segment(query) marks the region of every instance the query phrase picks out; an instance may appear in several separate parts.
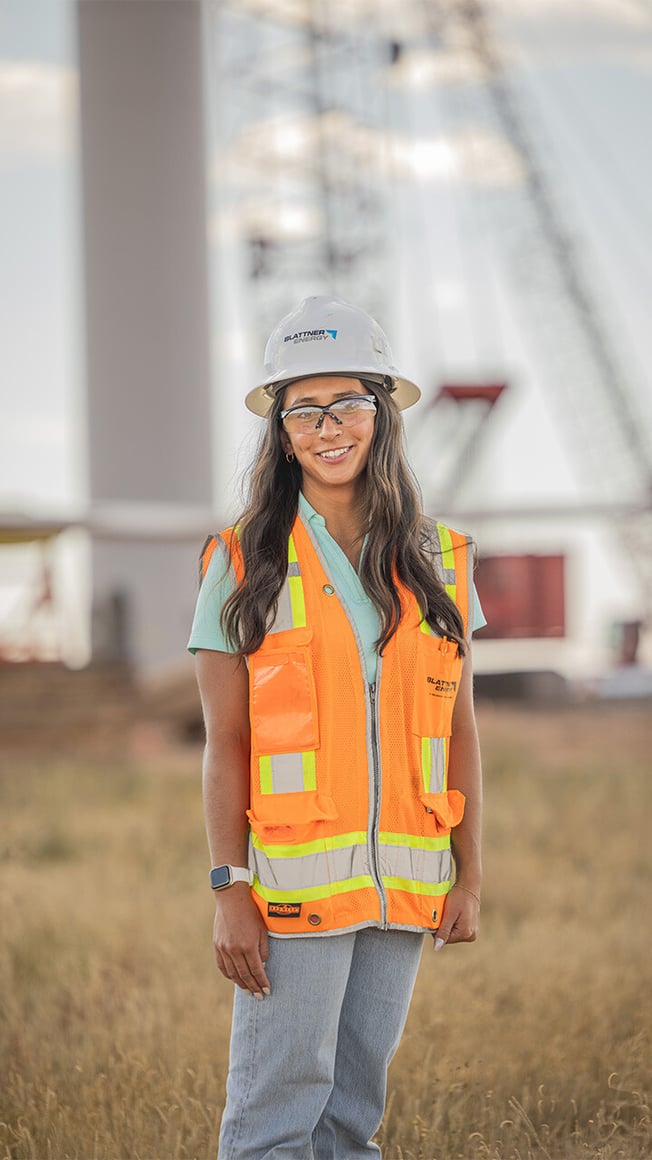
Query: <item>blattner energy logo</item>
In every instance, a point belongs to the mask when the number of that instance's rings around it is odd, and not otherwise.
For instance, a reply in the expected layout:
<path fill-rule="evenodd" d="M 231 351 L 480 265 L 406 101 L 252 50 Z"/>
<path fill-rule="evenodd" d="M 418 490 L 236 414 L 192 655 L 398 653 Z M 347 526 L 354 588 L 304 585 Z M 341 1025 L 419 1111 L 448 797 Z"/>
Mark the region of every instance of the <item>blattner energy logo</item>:
<path fill-rule="evenodd" d="M 337 330 L 323 329 L 310 330 L 284 336 L 284 342 L 301 343 L 315 341 L 326 341 L 330 338 L 336 341 L 338 332 Z"/>

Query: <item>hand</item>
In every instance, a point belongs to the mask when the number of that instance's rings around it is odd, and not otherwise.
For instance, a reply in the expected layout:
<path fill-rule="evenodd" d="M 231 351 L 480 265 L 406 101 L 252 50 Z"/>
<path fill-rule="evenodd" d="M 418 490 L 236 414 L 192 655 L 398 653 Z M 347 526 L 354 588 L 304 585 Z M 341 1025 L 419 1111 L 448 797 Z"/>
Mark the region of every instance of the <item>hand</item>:
<path fill-rule="evenodd" d="M 226 889 L 216 893 L 216 910 L 213 932 L 213 940 L 217 965 L 222 974 L 242 989 L 262 1000 L 264 995 L 270 995 L 270 984 L 264 969 L 268 954 L 268 934 L 260 913 L 251 896 L 249 888 L 245 883 L 236 883 Z"/>
<path fill-rule="evenodd" d="M 462 886 L 455 884 L 446 897 L 443 917 L 439 928 L 433 935 L 435 942 L 435 950 L 441 950 L 444 945 L 459 942 L 473 942 L 477 938 L 479 922 L 479 899 L 475 894 Z"/>

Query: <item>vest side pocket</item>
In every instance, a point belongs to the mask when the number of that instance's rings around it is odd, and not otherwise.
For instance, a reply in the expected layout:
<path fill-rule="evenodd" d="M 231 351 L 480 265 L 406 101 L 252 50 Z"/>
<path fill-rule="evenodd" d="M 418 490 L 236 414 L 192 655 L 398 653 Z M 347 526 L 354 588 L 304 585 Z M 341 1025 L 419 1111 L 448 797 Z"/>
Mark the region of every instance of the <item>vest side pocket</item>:
<path fill-rule="evenodd" d="M 452 730 L 452 716 L 462 671 L 463 658 L 459 656 L 457 644 L 444 638 L 440 638 L 417 632 L 416 637 L 416 660 L 414 697 L 412 717 L 412 732 L 420 737 L 450 737 Z"/>
<path fill-rule="evenodd" d="M 323 837 L 323 823 L 334 820 L 339 816 L 333 799 L 315 790 L 292 793 L 277 793 L 262 795 L 255 800 L 247 813 L 252 832 L 266 845 L 294 844 L 312 841 Z"/>
<path fill-rule="evenodd" d="M 465 804 L 465 796 L 459 791 L 454 789 L 438 793 L 421 793 L 420 798 L 426 814 L 425 829 L 426 836 L 429 834 L 446 835 L 462 820 Z"/>
<path fill-rule="evenodd" d="M 316 749 L 319 744 L 317 702 L 309 642 L 312 634 L 305 628 L 274 634 L 268 637 L 259 651 L 249 657 L 249 688 L 252 755 L 257 756 L 299 752 Z"/>

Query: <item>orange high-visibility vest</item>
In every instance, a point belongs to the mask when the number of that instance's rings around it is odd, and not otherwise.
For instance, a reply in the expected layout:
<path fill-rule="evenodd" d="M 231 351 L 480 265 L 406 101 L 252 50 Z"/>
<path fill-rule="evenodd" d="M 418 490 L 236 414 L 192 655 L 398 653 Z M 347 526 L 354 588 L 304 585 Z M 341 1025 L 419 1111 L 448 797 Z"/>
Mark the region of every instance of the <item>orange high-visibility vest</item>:
<path fill-rule="evenodd" d="M 352 616 L 340 598 L 309 526 L 298 514 L 288 543 L 288 573 L 279 597 L 276 617 L 259 650 L 248 657 L 251 736 L 249 860 L 254 873 L 253 896 L 269 929 L 279 935 L 348 931 L 367 926 L 431 931 L 438 926 L 451 880 L 450 832 L 463 816 L 464 796 L 446 787 L 453 709 L 463 666 L 455 643 L 435 635 L 423 619 L 413 593 L 399 585 L 403 612 L 398 629 L 379 658 L 376 683 L 367 683 L 364 654 Z M 442 580 L 460 611 L 467 634 L 473 570 L 472 541 L 443 525 L 436 525 L 441 546 Z M 241 581 L 244 569 L 236 528 L 220 534 L 230 552 L 236 579 Z M 202 561 L 204 573 L 217 542 L 214 537 L 207 542 Z"/>

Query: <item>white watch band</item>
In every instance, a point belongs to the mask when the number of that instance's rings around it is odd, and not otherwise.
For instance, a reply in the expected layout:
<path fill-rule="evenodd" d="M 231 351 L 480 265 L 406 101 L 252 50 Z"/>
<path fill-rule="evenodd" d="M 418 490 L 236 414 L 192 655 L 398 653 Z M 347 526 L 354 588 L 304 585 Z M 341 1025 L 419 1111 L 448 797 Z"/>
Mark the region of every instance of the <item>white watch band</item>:
<path fill-rule="evenodd" d="M 253 885 L 254 877 L 253 872 L 247 868 L 235 867 L 229 864 L 224 864 L 213 868 L 210 870 L 210 883 L 213 890 L 218 891 L 227 888 L 236 882 L 246 882 L 249 886 Z"/>

